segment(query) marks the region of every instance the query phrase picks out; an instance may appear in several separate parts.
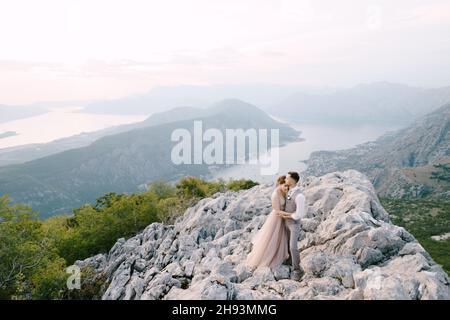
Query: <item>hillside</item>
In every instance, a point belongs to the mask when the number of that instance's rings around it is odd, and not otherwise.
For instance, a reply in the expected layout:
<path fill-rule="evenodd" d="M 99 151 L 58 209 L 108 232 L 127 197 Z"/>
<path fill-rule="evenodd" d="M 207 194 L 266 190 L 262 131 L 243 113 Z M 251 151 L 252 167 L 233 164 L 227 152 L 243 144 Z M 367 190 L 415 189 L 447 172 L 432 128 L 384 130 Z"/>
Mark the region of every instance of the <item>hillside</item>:
<path fill-rule="evenodd" d="M 375 141 L 362 144 L 354 148 L 336 151 L 323 151 L 313 152 L 307 162 L 309 174 L 318 175 L 338 170 L 355 169 L 367 174 L 381 196 L 392 197 L 421 197 L 437 191 L 443 193 L 448 191 L 448 185 L 437 181 L 432 181 L 423 174 L 431 174 L 434 164 L 449 162 L 450 150 L 450 104 L 447 104 L 422 117 L 409 126 L 396 132 L 386 134 Z"/>
<path fill-rule="evenodd" d="M 209 172 L 208 165 L 175 165 L 170 159 L 172 146 L 171 135 L 174 130 L 184 128 L 193 132 L 193 119 L 165 123 L 158 125 L 146 126 L 117 134 L 103 137 L 84 147 L 69 150 L 21 164 L 0 167 L 0 194 L 9 194 L 12 201 L 30 205 L 45 217 L 58 213 L 68 213 L 70 209 L 95 200 L 99 196 L 109 192 L 132 192 L 144 188 L 147 183 L 158 179 L 175 180 L 184 175 L 206 176 Z M 283 124 L 274 120 L 254 106 L 238 100 L 224 100 L 203 111 L 194 119 L 203 120 L 203 129 L 214 128 L 221 130 L 237 128 L 271 129 L 276 128 L 280 129 L 280 141 L 284 142 L 296 140 L 299 133 Z"/>
<path fill-rule="evenodd" d="M 83 133 L 68 137 L 59 139 L 48 143 L 40 143 L 23 145 L 19 146 L 0 149 L 0 166 L 22 163 L 72 149 L 84 147 L 103 137 L 129 131 L 140 128 L 164 124 L 177 121 L 186 120 L 207 115 L 205 109 L 185 107 L 181 107 L 153 114 L 143 121 L 135 123 L 115 126 L 93 132 Z"/>
<path fill-rule="evenodd" d="M 413 234 L 417 239 L 437 262 L 443 265 L 445 271 L 450 275 L 450 239 L 445 235 L 450 235 L 450 201 L 447 199 L 403 199 L 381 198 L 381 202 L 384 207 L 390 214 L 391 219 L 395 224 L 403 227 Z"/>
<path fill-rule="evenodd" d="M 101 254 L 76 263 L 85 270 L 91 269 L 95 278 L 104 280 L 102 299 L 287 299 L 450 299 L 450 279 L 411 234 L 403 228 L 392 224 L 387 213 L 380 204 L 373 187 L 365 176 L 353 170 L 343 172 L 334 172 L 321 177 L 309 177 L 302 185 L 307 201 L 307 217 L 302 222 L 302 230 L 299 240 L 299 247 L 301 251 L 301 264 L 307 274 L 300 282 L 290 280 L 290 266 L 283 265 L 273 272 L 265 266 L 251 271 L 242 263 L 251 249 L 251 239 L 262 225 L 270 211 L 270 195 L 273 189 L 273 185 L 261 185 L 246 191 L 220 193 L 205 199 L 189 209 L 171 225 L 152 223 L 142 232 L 127 240 L 120 238 L 108 254 Z"/>

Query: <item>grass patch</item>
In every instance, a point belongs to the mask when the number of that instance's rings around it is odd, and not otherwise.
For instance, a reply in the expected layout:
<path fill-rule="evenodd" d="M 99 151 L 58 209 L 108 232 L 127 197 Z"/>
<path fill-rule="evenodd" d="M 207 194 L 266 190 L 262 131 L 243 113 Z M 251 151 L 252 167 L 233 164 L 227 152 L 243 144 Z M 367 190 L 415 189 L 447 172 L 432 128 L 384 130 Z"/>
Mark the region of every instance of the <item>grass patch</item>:
<path fill-rule="evenodd" d="M 441 235 L 450 232 L 450 201 L 446 199 L 417 199 L 411 200 L 387 198 L 380 198 L 381 203 L 390 215 L 392 222 L 397 225 L 403 227 L 416 237 L 416 238 L 438 264 L 442 265 L 443 269 L 450 275 L 450 239 L 443 241 L 438 241 L 431 239 L 431 236 Z"/>

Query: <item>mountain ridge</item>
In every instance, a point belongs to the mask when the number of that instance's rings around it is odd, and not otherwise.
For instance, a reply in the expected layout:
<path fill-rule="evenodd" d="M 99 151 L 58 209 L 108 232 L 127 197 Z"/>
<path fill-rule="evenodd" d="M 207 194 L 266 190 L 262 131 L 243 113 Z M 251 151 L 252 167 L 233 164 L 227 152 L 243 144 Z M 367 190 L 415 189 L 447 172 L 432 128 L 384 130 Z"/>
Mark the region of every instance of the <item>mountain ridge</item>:
<path fill-rule="evenodd" d="M 206 107 L 215 101 L 231 97 L 247 101 L 260 107 L 265 111 L 278 117 L 292 119 L 298 122 L 329 123 L 385 123 L 389 121 L 396 124 L 406 124 L 430 110 L 450 101 L 450 87 L 425 88 L 383 81 L 368 83 L 362 83 L 348 88 L 327 88 L 299 86 L 251 85 L 229 86 L 225 85 L 207 86 L 168 86 L 156 87 L 146 92 L 141 94 L 108 101 L 96 101 L 86 106 L 85 112 L 100 113 L 112 112 L 116 114 L 148 114 L 156 110 L 167 109 L 180 106 L 199 106 Z"/>
<path fill-rule="evenodd" d="M 225 99 L 212 104 L 207 108 L 183 106 L 185 107 L 178 107 L 168 110 L 154 113 L 142 121 L 130 124 L 119 125 L 88 133 L 82 133 L 69 137 L 63 138 L 47 143 L 38 143 L 0 149 L 0 166 L 23 163 L 68 150 L 87 146 L 100 138 L 140 128 L 164 124 L 167 123 L 214 115 L 215 113 L 224 112 L 223 107 L 231 103 L 234 107 L 233 112 L 238 112 L 246 108 L 252 111 L 255 111 L 251 104 L 235 99 Z"/>
<path fill-rule="evenodd" d="M 337 90 L 323 94 L 313 94 L 301 92 L 292 95 L 279 103 L 272 108 L 277 116 L 292 119 L 298 122 L 327 123 L 369 123 L 374 124 L 383 123 L 408 124 L 431 110 L 435 110 L 444 104 L 450 102 L 450 87 L 428 89 L 386 82 L 376 82 L 374 83 L 360 84 L 350 88 Z"/>
<path fill-rule="evenodd" d="M 408 168 L 412 169 L 435 164 L 442 162 L 447 163 L 450 155 L 450 102 L 420 118 L 408 127 L 384 135 L 374 141 L 365 143 L 350 149 L 334 151 L 317 151 L 312 153 L 307 163 L 307 174 L 319 175 L 338 170 L 355 169 L 363 172 L 371 178 L 377 190 L 381 191 L 380 195 L 384 196 L 407 197 L 421 196 L 430 191 L 427 186 L 416 184 L 403 173 L 401 169 Z"/>
<path fill-rule="evenodd" d="M 11 199 L 15 202 L 25 203 L 42 212 L 44 216 L 62 212 L 95 200 L 99 196 L 109 192 L 132 192 L 145 187 L 146 184 L 157 179 L 176 180 L 183 175 L 206 176 L 209 172 L 208 165 L 173 164 L 171 160 L 171 133 L 176 129 L 185 128 L 193 132 L 193 119 L 204 120 L 204 129 L 217 127 L 220 131 L 229 128 L 276 128 L 280 129 L 280 143 L 297 139 L 298 132 L 291 128 L 274 120 L 254 106 L 240 102 L 239 107 L 244 105 L 248 108 L 246 113 L 231 113 L 224 110 L 215 110 L 216 106 L 199 117 L 191 117 L 187 120 L 163 123 L 155 126 L 146 126 L 117 134 L 102 137 L 85 147 L 68 150 L 21 164 L 0 167 L 0 194 L 10 194 Z M 222 106 L 231 101 L 226 101 Z"/>

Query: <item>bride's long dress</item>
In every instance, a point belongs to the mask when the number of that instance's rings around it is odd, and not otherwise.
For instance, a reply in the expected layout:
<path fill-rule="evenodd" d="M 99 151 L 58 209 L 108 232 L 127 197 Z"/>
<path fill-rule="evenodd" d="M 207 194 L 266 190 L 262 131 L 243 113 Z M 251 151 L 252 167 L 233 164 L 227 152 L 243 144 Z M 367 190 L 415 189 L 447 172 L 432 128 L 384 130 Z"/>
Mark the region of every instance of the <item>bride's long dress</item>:
<path fill-rule="evenodd" d="M 283 218 L 276 215 L 276 210 L 283 210 L 285 205 L 285 198 L 280 196 L 275 189 L 271 197 L 273 210 L 271 212 L 268 216 L 264 224 L 251 241 L 253 243 L 253 247 L 246 260 L 246 264 L 251 267 L 268 266 L 273 270 L 280 265 L 289 257 L 289 252 L 288 237 Z"/>

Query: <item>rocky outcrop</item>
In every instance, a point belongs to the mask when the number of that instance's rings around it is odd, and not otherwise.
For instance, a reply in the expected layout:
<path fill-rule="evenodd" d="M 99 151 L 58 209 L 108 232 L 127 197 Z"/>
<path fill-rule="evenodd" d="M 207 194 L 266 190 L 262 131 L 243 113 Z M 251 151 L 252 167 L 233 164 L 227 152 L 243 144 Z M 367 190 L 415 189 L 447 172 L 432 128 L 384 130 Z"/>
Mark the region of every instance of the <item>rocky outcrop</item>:
<path fill-rule="evenodd" d="M 364 175 L 353 170 L 304 179 L 303 186 L 307 201 L 307 218 L 302 220 L 301 233 L 298 240 L 301 253 L 301 264 L 306 273 L 301 281 L 290 280 L 291 266 L 284 264 L 272 272 L 267 266 L 252 270 L 245 266 L 244 260 L 251 249 L 251 239 L 262 225 L 271 209 L 269 200 L 274 185 L 260 185 L 246 191 L 221 193 L 201 201 L 178 218 L 174 225 L 151 224 L 143 232 L 128 240 L 119 239 L 110 252 L 77 262 L 78 266 L 91 266 L 96 273 L 104 275 L 109 280 L 102 299 L 323 299 L 450 299 L 450 280 L 441 267 L 437 265 L 413 236 L 404 229 L 391 223 L 388 214 L 379 203 L 372 185 Z"/>

